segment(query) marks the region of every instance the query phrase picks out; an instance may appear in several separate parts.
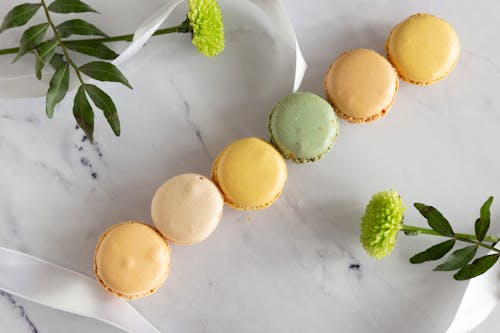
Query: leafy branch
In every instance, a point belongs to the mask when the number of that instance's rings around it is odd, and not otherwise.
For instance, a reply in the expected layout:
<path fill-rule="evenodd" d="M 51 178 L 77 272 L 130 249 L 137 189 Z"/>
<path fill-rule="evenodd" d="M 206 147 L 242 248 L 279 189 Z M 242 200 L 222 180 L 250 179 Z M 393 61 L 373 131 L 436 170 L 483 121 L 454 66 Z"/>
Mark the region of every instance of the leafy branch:
<path fill-rule="evenodd" d="M 488 270 L 497 262 L 500 257 L 500 250 L 494 247 L 500 240 L 498 237 L 490 236 L 486 235 L 490 225 L 490 208 L 493 201 L 493 197 L 489 197 L 480 209 L 480 216 L 475 222 L 475 235 L 455 233 L 447 219 L 434 207 L 419 203 L 414 204 L 415 208 L 425 217 L 431 229 L 416 227 L 402 224 L 401 231 L 408 235 L 424 234 L 449 238 L 450 239 L 439 243 L 413 256 L 410 260 L 411 264 L 416 264 L 441 259 L 452 250 L 457 241 L 473 244 L 454 251 L 448 257 L 445 262 L 435 267 L 435 271 L 459 271 L 453 275 L 456 280 L 465 280 L 473 278 L 484 273 Z M 478 257 L 471 263 L 480 247 L 490 250 L 493 254 Z"/>
<path fill-rule="evenodd" d="M 70 51 L 76 52 L 106 60 L 114 60 L 118 55 L 101 43 L 95 42 L 83 42 L 75 46 L 71 44 L 66 45 L 64 38 L 74 35 L 91 36 L 107 36 L 104 32 L 92 24 L 80 19 L 71 19 L 56 26 L 51 16 L 51 12 L 64 14 L 73 13 L 97 12 L 96 10 L 79 0 L 55 0 L 49 5 L 43 0 L 38 3 L 28 3 L 16 6 L 7 14 L 0 28 L 0 33 L 7 29 L 26 25 L 42 7 L 47 22 L 32 26 L 25 30 L 21 38 L 19 48 L 12 48 L 6 51 L 11 52 L 18 52 L 13 61 L 14 62 L 28 53 L 33 53 L 35 57 L 35 74 L 38 79 L 42 79 L 42 71 L 46 64 L 51 64 L 55 71 L 51 78 L 46 97 L 46 113 L 49 118 L 53 117 L 55 108 L 65 97 L 69 89 L 70 81 L 70 69 L 72 69 L 78 80 L 80 85 L 74 99 L 73 112 L 76 122 L 86 134 L 91 142 L 93 141 L 94 119 L 94 112 L 88 100 L 89 96 L 97 108 L 102 110 L 115 135 L 120 136 L 120 124 L 115 104 L 105 92 L 94 85 L 86 84 L 84 80 L 84 75 L 97 80 L 119 82 L 131 88 L 130 84 L 123 74 L 111 63 L 104 61 L 94 61 L 81 66 L 77 65 L 71 56 Z M 49 40 L 42 41 L 50 28 L 52 36 Z M 56 52 L 59 48 L 61 53 Z"/>
<path fill-rule="evenodd" d="M 79 85 L 73 102 L 73 114 L 77 123 L 92 143 L 94 128 L 94 115 L 93 106 L 101 110 L 116 136 L 120 135 L 120 123 L 116 106 L 111 97 L 97 86 L 85 82 L 85 76 L 96 80 L 120 83 L 132 89 L 127 79 L 111 61 L 119 56 L 104 43 L 133 40 L 133 34 L 129 34 L 111 37 L 94 25 L 81 19 L 71 19 L 55 25 L 50 13 L 66 14 L 73 13 L 97 13 L 99 12 L 80 0 L 54 0 L 48 6 L 46 0 L 35 3 L 26 3 L 17 6 L 7 13 L 0 27 L 0 33 L 8 29 L 25 26 L 42 8 L 47 22 L 28 27 L 23 33 L 18 47 L 0 50 L 0 55 L 16 54 L 13 62 L 28 54 L 35 54 L 35 74 L 38 79 L 42 79 L 42 71 L 48 63 L 56 70 L 51 77 L 46 97 L 46 113 L 49 118 L 53 117 L 55 108 L 65 97 L 70 87 L 71 71 L 76 75 Z M 216 0 L 188 0 L 189 8 L 186 20 L 177 26 L 158 30 L 152 35 L 156 36 L 172 33 L 192 33 L 192 42 L 199 52 L 207 56 L 216 56 L 224 49 L 224 32 L 221 12 Z M 78 66 L 71 56 L 73 52 L 100 59 Z M 67 39 L 73 35 L 93 37 L 81 39 Z M 50 29 L 52 36 L 44 39 Z"/>

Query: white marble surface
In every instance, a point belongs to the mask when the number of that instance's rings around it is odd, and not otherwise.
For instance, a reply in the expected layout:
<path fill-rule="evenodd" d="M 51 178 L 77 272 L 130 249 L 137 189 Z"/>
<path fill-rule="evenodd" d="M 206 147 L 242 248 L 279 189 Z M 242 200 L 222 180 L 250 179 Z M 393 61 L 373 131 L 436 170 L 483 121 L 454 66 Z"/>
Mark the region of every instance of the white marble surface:
<path fill-rule="evenodd" d="M 368 125 L 350 125 L 342 121 L 340 136 L 332 153 L 314 165 L 289 165 L 289 179 L 282 197 L 267 211 L 242 213 L 226 209 L 221 225 L 207 241 L 191 247 L 172 246 L 172 272 L 164 287 L 151 297 L 131 303 L 164 332 L 445 332 L 466 284 L 452 281 L 450 274 L 431 272 L 432 265 L 411 266 L 407 258 L 434 240 L 425 237 L 401 238 L 391 256 L 378 262 L 366 256 L 359 244 L 359 220 L 370 194 L 386 188 L 398 188 L 408 206 L 407 221 L 425 225 L 410 204 L 416 200 L 439 206 L 457 228 L 470 233 L 480 205 L 490 194 L 500 198 L 500 155 L 496 152 L 500 136 L 500 47 L 498 41 L 500 3 L 487 0 L 470 2 L 452 1 L 288 0 L 284 1 L 309 65 L 302 89 L 322 94 L 322 77 L 332 59 L 343 50 L 363 46 L 382 52 L 389 29 L 410 14 L 426 11 L 445 18 L 456 27 L 463 47 L 458 65 L 447 79 L 432 87 L 417 87 L 402 83 L 394 107 L 384 119 Z M 100 232 L 115 222 L 135 218 L 150 223 L 149 206 L 155 188 L 170 176 L 190 171 L 208 174 L 214 156 L 231 141 L 246 136 L 266 137 L 266 118 L 274 103 L 291 89 L 291 53 L 273 37 L 271 25 L 249 15 L 249 19 L 226 18 L 228 24 L 240 32 L 229 32 L 224 55 L 210 61 L 194 53 L 187 36 L 156 38 L 123 70 L 136 89 L 132 92 L 112 84 L 107 88 L 117 102 L 122 121 L 122 138 L 114 139 L 102 116 L 97 116 L 96 146 L 90 146 L 79 130 L 75 130 L 70 101 L 63 102 L 54 120 L 45 119 L 42 99 L 0 100 L 0 245 L 23 251 L 91 275 L 93 250 Z M 43 307 L 0 292 L 0 332 L 119 332 L 105 324 Z M 162 1 L 129 1 L 125 8 L 113 9 L 112 1 L 89 1 L 101 10 L 104 17 L 95 19 L 103 25 L 111 14 L 116 18 L 107 32 L 130 31 Z M 474 333 L 496 332 L 500 329 L 500 307 Z M 500 207 L 497 201 L 492 207 L 493 232 L 500 233 Z M 182 10 L 170 22 L 182 19 Z"/>

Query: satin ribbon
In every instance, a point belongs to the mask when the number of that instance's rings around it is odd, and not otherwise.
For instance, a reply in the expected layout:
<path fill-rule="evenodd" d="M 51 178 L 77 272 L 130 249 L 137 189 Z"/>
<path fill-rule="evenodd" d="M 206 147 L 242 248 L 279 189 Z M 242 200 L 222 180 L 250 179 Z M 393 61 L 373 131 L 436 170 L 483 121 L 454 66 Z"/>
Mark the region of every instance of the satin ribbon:
<path fill-rule="evenodd" d="M 127 302 L 105 292 L 103 288 L 94 279 L 73 271 L 38 258 L 10 249 L 0 247 L 0 289 L 33 302 L 60 310 L 102 321 L 130 333 L 159 333 L 160 331 L 153 326 Z M 249 0 L 264 12 L 273 23 L 273 27 L 288 47 L 295 51 L 295 72 L 293 86 L 293 92 L 299 89 L 307 67 L 303 57 L 293 28 L 287 16 L 281 0 Z M 113 62 L 117 65 L 123 64 L 135 56 L 154 33 L 163 23 L 183 0 L 170 0 L 137 28 L 132 42 Z M 15 98 L 44 96 L 48 85 L 48 74 L 43 81 L 38 81 L 31 75 L 10 78 L 0 78 L 0 98 Z"/>
<path fill-rule="evenodd" d="M 99 320 L 131 333 L 161 333 L 153 326 L 126 301 L 110 295 L 98 284 L 96 280 L 76 272 L 43 260 L 11 249 L 0 247 L 0 289 L 33 302 L 60 310 Z"/>
<path fill-rule="evenodd" d="M 256 5 L 265 13 L 269 16 L 275 25 L 275 28 L 288 46 L 294 50 L 296 58 L 293 91 L 295 92 L 299 89 L 307 69 L 307 65 L 304 58 L 297 40 L 296 34 L 290 21 L 282 2 L 280 1 L 258 0 L 249 0 Z"/>

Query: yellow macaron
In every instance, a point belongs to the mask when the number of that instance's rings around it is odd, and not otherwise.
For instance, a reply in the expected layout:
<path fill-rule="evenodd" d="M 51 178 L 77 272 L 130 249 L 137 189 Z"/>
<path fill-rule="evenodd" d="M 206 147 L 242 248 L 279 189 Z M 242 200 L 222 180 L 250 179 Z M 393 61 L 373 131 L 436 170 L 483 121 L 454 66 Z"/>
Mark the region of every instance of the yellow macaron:
<path fill-rule="evenodd" d="M 458 37 L 452 26 L 444 20 L 432 15 L 420 13 L 409 17 L 394 27 L 390 33 L 386 43 L 386 50 L 389 61 L 394 65 L 402 80 L 418 85 L 428 85 L 437 82 L 447 76 L 452 70 L 456 64 L 460 51 L 460 46 Z"/>
<path fill-rule="evenodd" d="M 398 76 L 392 65 L 382 56 L 373 50 L 365 49 L 355 49 L 343 53 L 331 64 L 324 78 L 324 88 L 327 99 L 340 117 L 352 123 L 363 123 L 373 121 L 385 115 L 394 102 L 398 89 L 399 83 Z"/>
<path fill-rule="evenodd" d="M 135 299 L 149 295 L 157 290 L 164 282 L 168 276 L 170 265 L 170 248 L 165 239 L 152 227 L 136 221 L 129 221 L 113 225 L 103 233 L 99 240 L 95 250 L 94 271 L 96 278 L 105 289 L 115 295 L 125 299 Z"/>
<path fill-rule="evenodd" d="M 230 206 L 236 209 L 243 210 L 254 210 L 263 209 L 269 206 L 280 196 L 287 178 L 287 168 L 283 157 L 272 145 L 265 141 L 254 137 L 249 137 L 234 142 L 228 146 L 217 156 L 212 169 L 212 179 L 222 192 L 225 202 Z"/>

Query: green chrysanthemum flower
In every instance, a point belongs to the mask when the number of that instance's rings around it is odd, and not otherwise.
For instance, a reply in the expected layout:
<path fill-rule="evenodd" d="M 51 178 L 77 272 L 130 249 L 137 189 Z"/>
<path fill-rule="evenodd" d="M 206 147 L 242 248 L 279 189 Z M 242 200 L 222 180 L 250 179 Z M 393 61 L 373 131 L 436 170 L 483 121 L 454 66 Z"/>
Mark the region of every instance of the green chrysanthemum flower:
<path fill-rule="evenodd" d="M 373 195 L 366 208 L 365 214 L 362 218 L 360 239 L 363 246 L 369 255 L 378 259 L 381 259 L 389 254 L 392 250 L 396 242 L 397 233 L 401 229 L 404 211 L 407 209 L 403 204 L 398 192 L 394 190 L 388 190 Z"/>
<path fill-rule="evenodd" d="M 224 48 L 225 37 L 224 36 L 224 28 L 221 11 L 218 3 L 214 0 L 188 0 L 189 10 L 187 14 L 193 35 L 192 38 L 192 42 L 199 52 L 209 57 L 218 55 Z"/>

